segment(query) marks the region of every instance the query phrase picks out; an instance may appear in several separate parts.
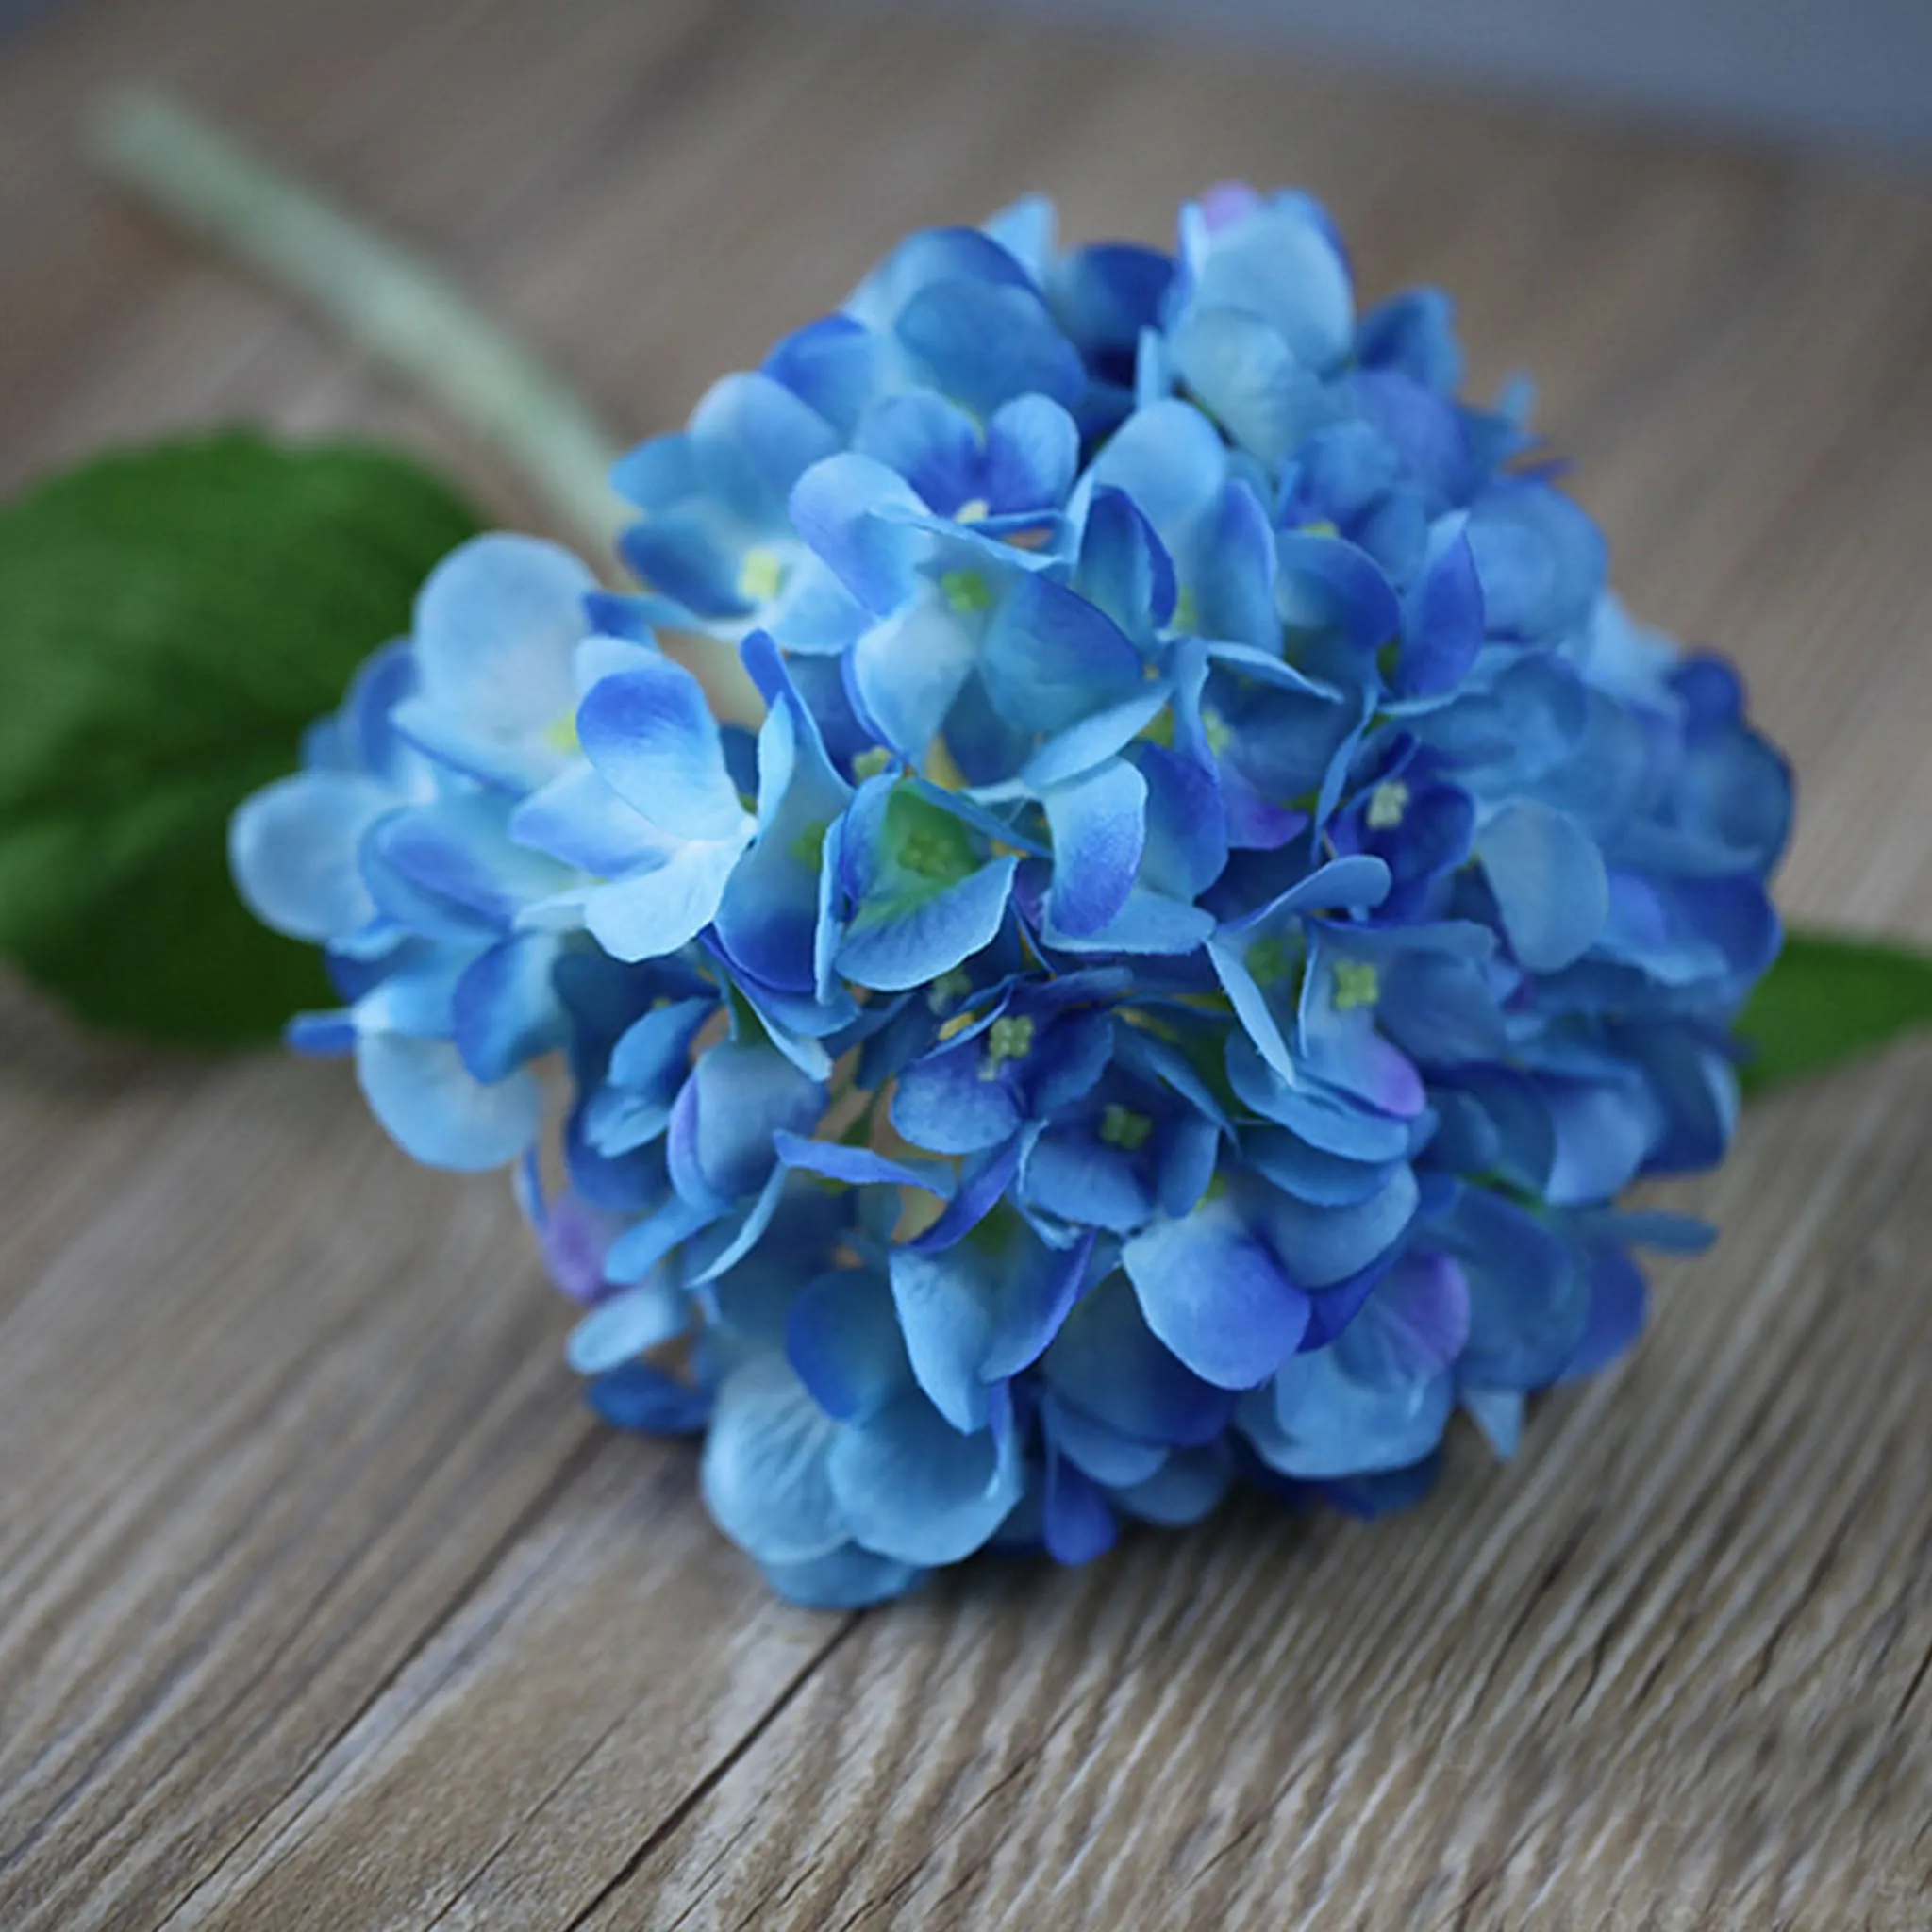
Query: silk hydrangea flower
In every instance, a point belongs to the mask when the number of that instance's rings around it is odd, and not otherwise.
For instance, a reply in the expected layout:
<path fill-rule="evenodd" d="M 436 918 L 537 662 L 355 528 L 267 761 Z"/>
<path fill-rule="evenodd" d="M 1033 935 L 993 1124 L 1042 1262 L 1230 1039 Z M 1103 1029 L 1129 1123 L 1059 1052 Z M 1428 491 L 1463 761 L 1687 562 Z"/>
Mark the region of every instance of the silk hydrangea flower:
<path fill-rule="evenodd" d="M 1790 826 L 1786 766 L 1750 725 L 1735 672 L 1635 625 L 1607 586 L 1604 541 L 1540 458 L 1519 408 L 1465 402 L 1449 303 L 1422 290 L 1362 312 L 1334 225 L 1307 197 L 1222 186 L 1182 210 L 1176 249 L 1058 246 L 1045 203 L 904 242 L 835 314 L 805 325 L 617 471 L 640 515 L 623 548 L 641 588 L 611 592 L 554 545 L 494 536 L 459 550 L 425 585 L 412 634 L 374 659 L 295 774 L 255 797 L 233 825 L 237 880 L 264 920 L 325 947 L 345 1007 L 294 1023 L 298 1046 L 352 1052 L 378 1118 L 420 1159 L 513 1170 L 549 1272 L 584 1310 L 567 1347 L 597 1409 L 616 1425 L 704 1436 L 701 1490 L 713 1516 L 786 1595 L 814 1605 L 874 1602 L 985 1547 L 1094 1557 L 1131 1522 L 1191 1523 L 1238 1482 L 1369 1513 L 1421 1494 L 1458 1412 L 1508 1455 L 1531 1394 L 1615 1360 L 1643 1323 L 1640 1249 L 1700 1246 L 1698 1224 L 1618 1205 L 1633 1181 L 1722 1159 L 1737 1108 L 1731 1022 L 1780 943 L 1767 886 Z M 766 708 L 753 724 L 713 717 L 697 679 L 658 645 L 667 627 L 737 651 Z M 536 1066 L 556 1058 L 571 1091 L 548 1131 Z"/>

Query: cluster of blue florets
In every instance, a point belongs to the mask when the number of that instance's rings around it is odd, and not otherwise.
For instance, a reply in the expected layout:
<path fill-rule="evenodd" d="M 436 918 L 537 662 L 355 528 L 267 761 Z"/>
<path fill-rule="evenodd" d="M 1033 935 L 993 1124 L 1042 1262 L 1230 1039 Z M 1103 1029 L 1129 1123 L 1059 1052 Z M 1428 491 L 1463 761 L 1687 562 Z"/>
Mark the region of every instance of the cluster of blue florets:
<path fill-rule="evenodd" d="M 688 427 L 625 458 L 616 481 L 642 513 L 624 547 L 644 592 L 610 594 L 567 552 L 514 535 L 467 544 L 425 584 L 412 635 L 372 660 L 296 774 L 251 799 L 232 833 L 237 877 L 264 920 L 324 945 L 345 1008 L 293 1024 L 298 1046 L 352 1054 L 374 1111 L 411 1155 L 452 1169 L 514 1165 L 552 1274 L 587 1307 L 568 1353 L 611 1422 L 704 1437 L 703 1492 L 719 1524 L 790 1597 L 832 1605 L 876 1600 L 988 1544 L 1092 1557 L 1128 1519 L 1191 1522 L 1238 1480 L 1371 1511 L 1419 1491 L 1458 1407 L 1507 1454 L 1529 1391 L 1601 1368 L 1638 1332 L 1645 1295 L 1631 1246 L 1695 1243 L 1695 1225 L 1612 1205 L 1633 1179 L 1717 1162 L 1737 1105 L 1728 1024 L 1780 940 L 1765 882 L 1788 833 L 1787 771 L 1747 723 L 1734 673 L 1635 627 L 1607 591 L 1600 534 L 1537 461 L 1518 411 L 1466 405 L 1446 301 L 1419 291 L 1357 317 L 1345 253 L 1315 203 L 1224 187 L 1182 210 L 1176 257 L 1128 244 L 1057 251 L 1045 205 L 906 241 L 847 302 L 705 396 Z M 671 634 L 735 644 L 765 707 L 755 729 L 716 717 Z M 567 1063 L 572 1094 L 550 1141 L 540 1060 Z"/>

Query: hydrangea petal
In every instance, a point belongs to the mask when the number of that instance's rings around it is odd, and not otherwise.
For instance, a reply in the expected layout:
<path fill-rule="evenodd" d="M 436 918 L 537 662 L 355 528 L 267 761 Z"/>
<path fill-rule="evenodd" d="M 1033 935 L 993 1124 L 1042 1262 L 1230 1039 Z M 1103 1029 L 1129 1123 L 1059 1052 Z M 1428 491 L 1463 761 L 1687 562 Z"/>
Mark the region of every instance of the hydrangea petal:
<path fill-rule="evenodd" d="M 754 1357 L 726 1376 L 719 1388 L 701 1465 L 700 1483 L 708 1509 L 724 1534 L 762 1563 L 801 1564 L 828 1556 L 849 1541 L 850 1531 L 827 1468 L 841 1427 L 819 1407 L 782 1355 Z"/>
<path fill-rule="evenodd" d="M 452 1041 L 381 1032 L 364 1034 L 357 1041 L 356 1058 L 359 1085 L 375 1115 L 398 1144 L 424 1165 L 476 1173 L 508 1164 L 529 1147 L 541 1125 L 541 1095 L 533 1077 L 520 1072 L 500 1082 L 483 1083 L 471 1074 Z"/>
<path fill-rule="evenodd" d="M 620 796 L 658 830 L 690 841 L 725 841 L 746 830 L 747 816 L 727 771 L 718 728 L 698 681 L 689 672 L 669 662 L 604 678 L 588 692 L 578 712 L 578 732 L 591 764 Z"/>
<path fill-rule="evenodd" d="M 1581 957 L 1601 934 L 1608 912 L 1608 883 L 1602 858 L 1594 841 L 1566 814 L 1528 800 L 1504 806 L 1479 831 L 1475 848 L 1516 957 L 1532 973 L 1557 972 Z"/>
<path fill-rule="evenodd" d="M 921 1392 L 912 1390 L 893 1399 L 867 1422 L 841 1429 L 829 1457 L 829 1474 L 837 1502 L 856 1540 L 871 1550 L 903 1562 L 928 1565 L 958 1561 L 986 1543 L 1020 1498 L 1024 1474 L 1008 1435 L 994 1427 L 968 1434 L 956 1430 Z"/>
<path fill-rule="evenodd" d="M 1238 1390 L 1262 1382 L 1297 1345 L 1308 1322 L 1309 1301 L 1225 1201 L 1209 1201 L 1183 1219 L 1159 1221 L 1123 1245 L 1122 1258 L 1150 1328 L 1191 1371 L 1217 1386 Z"/>

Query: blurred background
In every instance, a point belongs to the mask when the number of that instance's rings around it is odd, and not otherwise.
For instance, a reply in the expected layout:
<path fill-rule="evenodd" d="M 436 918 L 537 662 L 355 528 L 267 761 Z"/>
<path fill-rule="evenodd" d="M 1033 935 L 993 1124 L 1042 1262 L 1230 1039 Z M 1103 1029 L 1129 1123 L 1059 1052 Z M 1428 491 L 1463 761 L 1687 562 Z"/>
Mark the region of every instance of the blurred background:
<path fill-rule="evenodd" d="M 1332 55 L 1392 70 L 1426 73 L 1757 131 L 1932 157 L 1932 0 L 1352 0 L 1339 7 L 1331 0 L 996 0 L 1014 11 L 1137 25 L 1193 42 L 1208 36 L 1287 51 Z"/>
<path fill-rule="evenodd" d="M 999 12 L 1102 26 L 1125 26 L 1187 44 L 1216 43 L 1325 57 L 1372 69 L 1468 81 L 1501 91 L 1615 108 L 1726 129 L 1866 149 L 1923 164 L 1932 159 L 1932 0 L 1353 0 L 1340 7 L 1331 0 L 870 0 L 873 11 L 981 16 Z M 91 0 L 0 0 L 0 31 L 38 16 L 79 10 Z M 659 0 L 637 0 L 648 12 Z"/>

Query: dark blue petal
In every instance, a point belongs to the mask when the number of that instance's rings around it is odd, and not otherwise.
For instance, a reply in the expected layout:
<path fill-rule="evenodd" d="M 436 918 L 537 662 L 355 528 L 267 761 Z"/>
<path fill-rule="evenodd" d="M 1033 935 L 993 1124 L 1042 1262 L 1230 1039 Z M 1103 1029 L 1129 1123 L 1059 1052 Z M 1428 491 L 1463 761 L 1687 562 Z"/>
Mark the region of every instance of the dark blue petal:
<path fill-rule="evenodd" d="M 1589 1286 L 1561 1240 L 1528 1213 L 1483 1189 L 1466 1190 L 1453 1217 L 1434 1236 L 1460 1265 L 1470 1291 L 1470 1336 L 1457 1372 L 1472 1387 L 1524 1391 L 1543 1386 L 1562 1373 L 1580 1343 L 1589 1311 Z"/>
<path fill-rule="evenodd" d="M 882 357 L 880 340 L 863 325 L 845 315 L 833 315 L 818 319 L 779 341 L 765 358 L 763 373 L 789 389 L 842 436 L 849 439 L 880 380 Z"/>
<path fill-rule="evenodd" d="M 1588 1307 L 1580 1335 L 1560 1373 L 1560 1380 L 1581 1379 L 1606 1369 L 1634 1344 L 1643 1326 L 1647 1315 L 1648 1290 L 1642 1271 L 1624 1248 L 1609 1241 L 1591 1241 L 1584 1248 L 1581 1264 L 1588 1290 Z"/>
<path fill-rule="evenodd" d="M 502 1080 L 521 1066 L 566 1044 L 569 1022 L 553 987 L 552 971 L 558 954 L 558 941 L 553 935 L 535 933 L 515 936 L 490 948 L 473 962 L 457 982 L 451 998 L 455 1043 L 470 1072 L 482 1081 Z"/>
<path fill-rule="evenodd" d="M 1457 524 L 1432 548 L 1433 554 L 1424 575 L 1405 601 L 1403 647 L 1394 682 L 1396 692 L 1406 697 L 1452 691 L 1466 676 L 1483 642 L 1485 617 L 1483 598 L 1473 552 L 1464 530 Z"/>
<path fill-rule="evenodd" d="M 1418 1249 L 1398 1258 L 1334 1344 L 1338 1362 L 1356 1380 L 1374 1388 L 1393 1389 L 1434 1378 L 1453 1366 L 1467 1341 L 1470 1324 L 1469 1289 L 1459 1266 L 1449 1257 L 1434 1250 Z"/>
<path fill-rule="evenodd" d="M 1088 1291 L 1076 1303 L 1041 1362 L 1046 1383 L 1081 1416 L 1094 1419 L 1128 1438 L 1150 1443 L 1197 1443 L 1208 1441 L 1222 1430 L 1233 1409 L 1234 1396 L 1187 1369 L 1151 1332 L 1127 1276 L 1116 1271 Z M 1091 1472 L 1108 1481 L 1112 1474 L 1089 1463 Z"/>
<path fill-rule="evenodd" d="M 1124 698 L 1142 682 L 1142 660 L 1131 642 L 1099 609 L 1067 589 L 1037 575 L 1020 577 L 1001 603 L 982 646 L 981 673 L 996 710 L 1010 723 L 1028 731 L 1062 731 L 1099 708 Z"/>
<path fill-rule="evenodd" d="M 1056 1454 L 1047 1457 L 1043 1505 L 1043 1539 L 1049 1554 L 1061 1564 L 1077 1565 L 1093 1559 L 1112 1547 L 1118 1534 L 1112 1512 L 1098 1486 L 1074 1463 Z"/>
<path fill-rule="evenodd" d="M 681 1381 L 644 1362 L 632 1362 L 591 1378 L 585 1391 L 587 1403 L 604 1420 L 616 1427 L 664 1436 L 696 1434 L 708 1425 L 713 1402 L 709 1391 Z"/>
<path fill-rule="evenodd" d="M 791 1366 L 819 1407 L 839 1422 L 867 1420 L 911 1380 L 911 1370 L 889 1287 L 876 1269 L 843 1270 L 822 1274 L 809 1281 L 791 1304 L 786 1323 L 785 1348 Z"/>
<path fill-rule="evenodd" d="M 1069 406 L 1078 401 L 1087 380 L 1077 353 L 1054 324 L 1040 297 L 1028 289 L 982 281 L 948 280 L 928 283 L 900 309 L 893 326 L 898 339 L 935 387 L 981 417 L 991 416 L 1003 403 L 1030 391 Z"/>
<path fill-rule="evenodd" d="M 1366 1268 L 1398 1241 L 1415 1215 L 1419 1193 L 1412 1170 L 1405 1163 L 1398 1165 L 1380 1191 L 1352 1205 L 1318 1206 L 1271 1189 L 1258 1219 L 1272 1247 L 1292 1280 L 1307 1290 L 1329 1288 Z"/>

